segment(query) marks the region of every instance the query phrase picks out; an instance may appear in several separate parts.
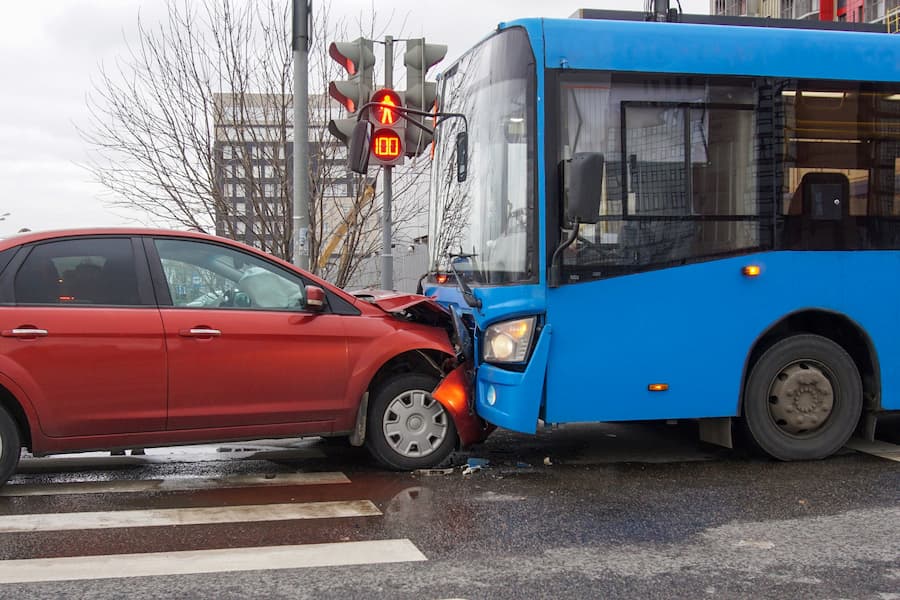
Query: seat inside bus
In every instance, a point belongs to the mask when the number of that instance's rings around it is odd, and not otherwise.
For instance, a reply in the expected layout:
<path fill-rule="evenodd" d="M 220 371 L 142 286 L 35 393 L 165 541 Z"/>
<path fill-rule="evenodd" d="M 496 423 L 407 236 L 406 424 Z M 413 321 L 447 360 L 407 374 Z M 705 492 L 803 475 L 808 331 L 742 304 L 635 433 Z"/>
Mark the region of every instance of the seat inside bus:
<path fill-rule="evenodd" d="M 824 172 L 811 172 L 804 175 L 790 202 L 789 209 L 785 217 L 784 242 L 785 249 L 800 250 L 830 250 L 851 249 L 860 248 L 860 233 L 855 219 L 849 215 L 850 199 L 850 187 L 848 178 L 844 173 Z"/>

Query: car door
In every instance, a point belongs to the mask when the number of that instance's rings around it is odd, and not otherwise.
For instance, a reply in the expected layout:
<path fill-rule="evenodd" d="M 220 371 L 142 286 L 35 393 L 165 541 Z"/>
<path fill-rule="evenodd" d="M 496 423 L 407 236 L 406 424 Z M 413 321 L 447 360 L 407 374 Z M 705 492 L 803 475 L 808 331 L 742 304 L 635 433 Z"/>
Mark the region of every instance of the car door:
<path fill-rule="evenodd" d="M 157 287 L 168 350 L 169 408 L 168 429 L 216 428 L 283 423 L 322 421 L 324 429 L 339 410 L 346 410 L 345 395 L 348 376 L 348 351 L 343 316 L 305 310 L 305 282 L 300 276 L 262 258 L 232 246 L 204 240 L 153 237 L 146 242 Z"/>
<path fill-rule="evenodd" d="M 44 433 L 52 437 L 87 436 L 164 430 L 166 415 L 166 361 L 162 324 L 153 296 L 146 261 L 141 247 L 128 236 L 101 236 L 64 239 L 40 243 L 22 249 L 4 272 L 2 280 L 3 301 L 0 305 L 0 369 L 23 389 L 36 410 Z"/>

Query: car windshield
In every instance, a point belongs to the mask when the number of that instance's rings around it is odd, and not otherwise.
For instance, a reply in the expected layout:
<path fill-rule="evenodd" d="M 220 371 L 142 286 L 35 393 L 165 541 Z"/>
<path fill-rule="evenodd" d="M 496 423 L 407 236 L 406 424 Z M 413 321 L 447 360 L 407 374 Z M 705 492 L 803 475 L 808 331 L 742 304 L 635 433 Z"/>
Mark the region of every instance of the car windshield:
<path fill-rule="evenodd" d="M 533 117 L 534 61 L 524 30 L 512 29 L 493 36 L 465 55 L 441 77 L 440 111 L 464 113 L 468 127 L 468 176 L 464 182 L 457 182 L 456 153 L 457 134 L 465 129 L 463 119 L 450 119 L 436 131 L 435 164 L 432 174 L 430 225 L 430 258 L 433 269 L 447 270 L 451 254 L 462 254 L 470 257 L 455 264 L 473 283 L 494 284 L 519 282 L 531 279 L 535 274 L 534 213 L 534 162 Z"/>

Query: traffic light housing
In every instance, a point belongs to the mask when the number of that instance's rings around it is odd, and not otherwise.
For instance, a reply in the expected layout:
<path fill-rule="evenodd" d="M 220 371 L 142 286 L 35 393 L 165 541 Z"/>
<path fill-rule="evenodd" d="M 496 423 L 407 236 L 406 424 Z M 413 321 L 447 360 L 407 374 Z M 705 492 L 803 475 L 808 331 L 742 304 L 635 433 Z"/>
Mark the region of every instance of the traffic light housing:
<path fill-rule="evenodd" d="M 392 166 L 402 164 L 405 157 L 406 137 L 406 118 L 400 110 L 404 105 L 403 95 L 386 87 L 373 93 L 369 102 L 376 103 L 368 107 L 368 119 L 375 126 L 371 134 L 370 155 L 370 162 L 375 165 Z"/>
<path fill-rule="evenodd" d="M 357 120 L 354 115 L 370 98 L 374 85 L 374 74 L 375 56 L 373 50 L 373 41 L 361 37 L 349 42 L 332 42 L 329 46 L 329 55 L 344 68 L 348 75 L 348 80 L 331 81 L 329 85 L 329 95 L 340 103 L 347 110 L 348 118 L 331 120 L 328 125 L 329 131 L 343 143 L 348 146 Z"/>
<path fill-rule="evenodd" d="M 447 45 L 433 44 L 426 44 L 424 38 L 407 40 L 404 61 L 406 68 L 407 85 L 405 93 L 405 104 L 407 108 L 423 111 L 431 111 L 435 103 L 437 92 L 437 83 L 426 81 L 425 77 L 428 70 L 444 58 L 448 49 Z M 407 124 L 405 138 L 405 155 L 411 157 L 419 156 L 431 143 L 433 136 L 415 125 Z M 408 120 L 423 123 L 423 116 L 408 114 Z"/>

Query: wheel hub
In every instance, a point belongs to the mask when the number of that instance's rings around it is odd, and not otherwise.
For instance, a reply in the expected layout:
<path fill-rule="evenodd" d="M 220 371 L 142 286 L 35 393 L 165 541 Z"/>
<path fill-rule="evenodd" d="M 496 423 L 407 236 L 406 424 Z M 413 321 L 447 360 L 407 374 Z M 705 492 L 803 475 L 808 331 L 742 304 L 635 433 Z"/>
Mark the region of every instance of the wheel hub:
<path fill-rule="evenodd" d="M 800 434 L 807 433 L 822 426 L 832 413 L 834 405 L 834 389 L 822 366 L 810 361 L 799 361 L 785 367 L 773 380 L 769 394 L 769 408 L 771 417 L 782 430 L 792 434 Z"/>
<path fill-rule="evenodd" d="M 416 414 L 409 417 L 407 421 L 407 427 L 412 431 L 417 431 L 421 430 L 424 425 L 424 420 L 420 415 Z"/>

